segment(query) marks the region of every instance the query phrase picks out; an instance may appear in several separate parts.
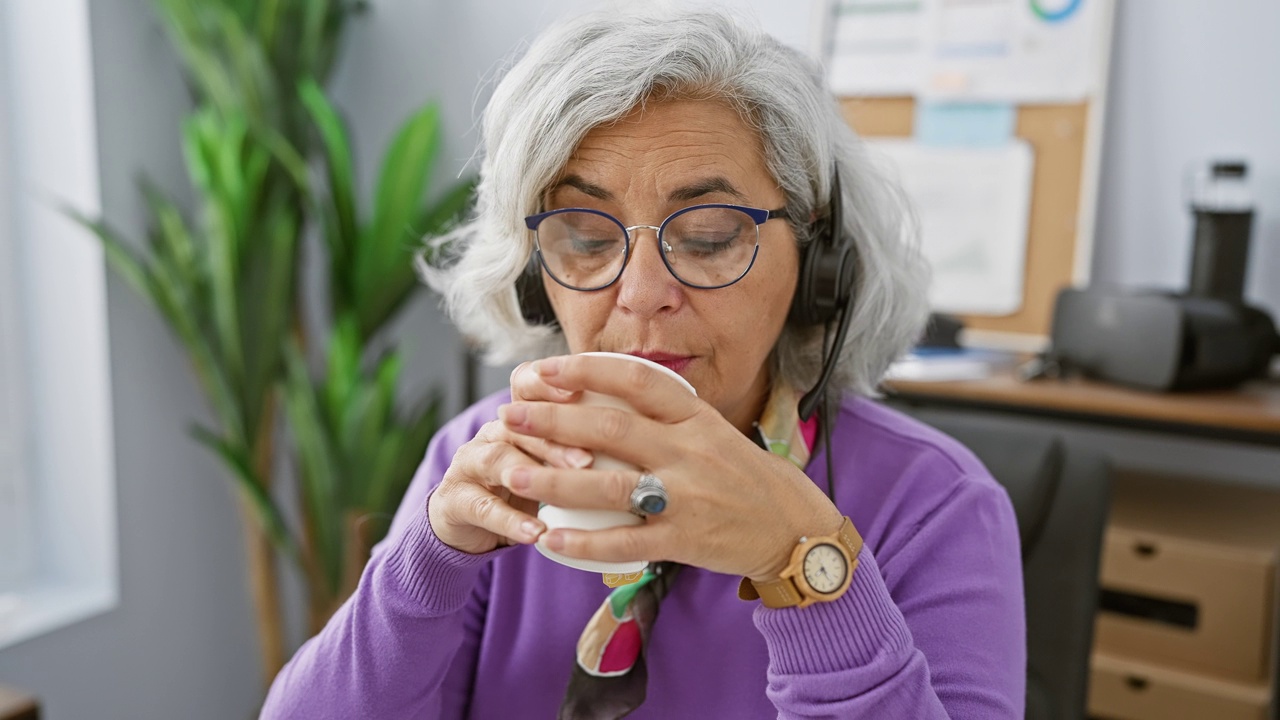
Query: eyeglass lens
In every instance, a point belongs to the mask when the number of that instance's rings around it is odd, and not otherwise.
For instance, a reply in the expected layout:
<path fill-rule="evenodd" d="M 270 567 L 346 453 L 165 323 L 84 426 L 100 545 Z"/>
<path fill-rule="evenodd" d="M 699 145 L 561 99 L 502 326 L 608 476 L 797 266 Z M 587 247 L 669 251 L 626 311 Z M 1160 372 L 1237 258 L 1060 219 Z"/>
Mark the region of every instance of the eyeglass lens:
<path fill-rule="evenodd" d="M 703 287 L 718 287 L 734 282 L 745 274 L 753 261 L 758 240 L 758 228 L 754 220 L 744 212 L 732 208 L 710 207 L 691 209 L 668 219 L 660 234 L 660 247 L 667 266 L 678 279 L 689 285 Z M 567 211 L 546 217 L 537 227 L 537 237 L 543 260 L 550 274 L 561 283 L 574 289 L 589 290 L 608 286 L 620 276 L 626 261 L 628 238 L 623 227 L 610 218 L 590 212 Z"/>

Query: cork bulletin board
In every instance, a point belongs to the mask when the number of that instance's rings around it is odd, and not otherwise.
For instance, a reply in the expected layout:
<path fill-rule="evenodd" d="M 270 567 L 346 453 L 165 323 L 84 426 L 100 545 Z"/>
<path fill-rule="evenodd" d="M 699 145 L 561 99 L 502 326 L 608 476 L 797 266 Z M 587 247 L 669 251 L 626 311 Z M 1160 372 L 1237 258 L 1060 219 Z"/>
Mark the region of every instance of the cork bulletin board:
<path fill-rule="evenodd" d="M 821 0 L 814 24 L 814 50 L 823 59 L 846 121 L 861 137 L 927 142 L 936 125 L 916 127 L 917 119 L 948 102 L 1005 103 L 1000 128 L 1031 148 L 1032 159 L 1028 194 L 1020 303 L 1012 303 L 1018 291 L 1011 289 L 1010 302 L 982 314 L 962 315 L 967 330 L 966 345 L 1037 351 L 1047 345 L 1055 299 L 1062 287 L 1087 285 L 1090 273 L 1103 122 L 1115 5 L 1113 0 L 993 0 L 977 4 L 964 0 L 936 0 L 887 4 L 876 0 Z M 996 39 L 1012 73 L 1004 77 L 1005 85 L 982 76 L 981 65 L 952 65 L 945 48 L 989 50 Z M 1054 37 L 1069 38 L 1075 53 L 1064 52 L 1053 65 L 1045 65 L 1033 53 L 1053 45 Z M 920 49 L 924 69 L 915 66 L 904 76 L 895 51 Z M 858 66 L 867 47 L 879 59 Z M 927 27 L 940 28 L 932 36 Z M 1017 54 L 1030 47 L 1032 54 Z"/>
<path fill-rule="evenodd" d="M 1088 185 L 1085 181 L 1090 102 L 1059 105 L 1026 105 L 1018 108 L 1015 135 L 1029 143 L 1035 153 L 1022 304 L 1015 313 L 1005 316 L 972 315 L 963 317 L 967 328 L 994 333 L 1029 336 L 1031 344 L 1049 334 L 1054 300 L 1060 289 L 1088 278 L 1089 248 L 1077 245 L 1091 242 L 1092 227 L 1081 230 L 1081 218 L 1092 219 L 1092 212 L 1081 213 L 1083 201 L 1093 202 L 1093 197 L 1085 198 Z M 846 99 L 841 101 L 845 119 L 862 137 L 908 138 L 914 134 L 915 99 L 907 97 Z"/>

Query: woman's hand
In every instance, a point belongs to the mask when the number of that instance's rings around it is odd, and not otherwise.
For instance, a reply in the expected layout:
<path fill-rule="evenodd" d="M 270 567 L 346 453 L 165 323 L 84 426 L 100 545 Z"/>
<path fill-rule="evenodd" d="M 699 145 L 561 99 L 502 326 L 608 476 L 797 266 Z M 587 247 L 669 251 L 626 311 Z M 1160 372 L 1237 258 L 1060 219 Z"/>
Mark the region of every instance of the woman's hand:
<path fill-rule="evenodd" d="M 432 494 L 427 508 L 434 533 L 446 544 L 462 552 L 480 554 L 508 544 L 534 543 L 546 528 L 536 517 L 538 501 L 513 495 L 500 481 L 501 477 L 517 468 L 542 468 L 545 464 L 559 468 L 584 468 L 593 462 L 592 453 L 544 439 L 511 433 L 501 421 L 492 421 L 483 426 L 474 438 L 458 449 L 438 488 Z M 578 393 L 557 388 L 545 382 L 525 363 L 514 369 L 511 378 L 512 400 L 538 402 L 547 404 L 573 402 L 578 399 Z"/>
<path fill-rule="evenodd" d="M 595 531 L 556 529 L 543 538 L 548 547 L 565 555 L 602 561 L 671 560 L 719 572 L 742 575 L 757 580 L 774 579 L 787 563 L 799 536 L 832 533 L 841 525 L 841 514 L 825 495 L 802 471 L 785 459 L 759 448 L 711 407 L 656 370 L 627 360 L 585 356 L 564 356 L 534 362 L 531 370 L 549 386 L 574 395 L 586 389 L 626 400 L 637 412 L 525 398 L 499 409 L 502 424 L 519 441 L 546 440 L 561 446 L 589 448 L 647 470 L 662 479 L 670 499 L 667 509 L 640 525 Z M 604 471 L 564 466 L 543 467 L 535 463 L 509 463 L 497 473 L 502 485 L 517 502 L 543 502 L 570 508 L 627 510 L 640 472 Z"/>

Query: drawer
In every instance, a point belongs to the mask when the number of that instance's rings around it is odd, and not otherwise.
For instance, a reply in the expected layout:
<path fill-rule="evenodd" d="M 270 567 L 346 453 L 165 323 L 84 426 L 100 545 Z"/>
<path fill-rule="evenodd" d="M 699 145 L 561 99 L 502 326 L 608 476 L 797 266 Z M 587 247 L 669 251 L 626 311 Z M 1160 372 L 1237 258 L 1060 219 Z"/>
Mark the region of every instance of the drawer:
<path fill-rule="evenodd" d="M 1269 679 L 1276 558 L 1274 551 L 1205 542 L 1141 530 L 1112 526 L 1106 532 L 1101 568 L 1102 595 L 1096 625 L 1095 649 L 1103 653 L 1247 683 Z"/>
<path fill-rule="evenodd" d="M 1089 717 L 1098 720 L 1268 720 L 1271 694 L 1265 685 L 1243 685 L 1094 653 L 1092 662 L 1088 703 Z"/>

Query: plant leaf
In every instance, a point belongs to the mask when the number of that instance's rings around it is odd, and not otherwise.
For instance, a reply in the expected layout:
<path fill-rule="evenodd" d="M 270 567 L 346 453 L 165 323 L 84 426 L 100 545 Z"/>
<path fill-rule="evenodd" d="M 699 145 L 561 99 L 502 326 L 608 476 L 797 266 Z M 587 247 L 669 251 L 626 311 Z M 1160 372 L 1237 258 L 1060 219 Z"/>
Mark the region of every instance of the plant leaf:
<path fill-rule="evenodd" d="M 370 491 L 369 509 L 374 512 L 393 513 L 412 479 L 425 454 L 427 446 L 439 427 L 443 399 L 439 391 L 435 390 L 409 412 L 397 421 L 405 433 L 396 450 L 395 463 L 390 471 L 377 477 Z"/>
<path fill-rule="evenodd" d="M 320 135 L 325 151 L 327 178 L 333 223 L 327 230 L 326 237 L 329 246 L 332 284 L 330 295 L 333 316 L 340 315 L 351 310 L 353 290 L 351 279 L 354 273 L 347 271 L 360 239 L 356 210 L 353 163 L 346 128 L 317 83 L 308 78 L 300 86 L 299 95 Z"/>
<path fill-rule="evenodd" d="M 297 246 L 299 219 L 296 215 L 297 210 L 285 201 L 269 202 L 263 220 L 259 223 L 261 236 L 253 249 L 254 260 L 246 267 L 242 289 L 241 320 L 247 351 L 245 361 L 245 403 L 252 411 L 249 433 L 256 432 L 258 409 L 262 407 L 274 384 L 281 374 L 283 346 L 293 314 L 298 257 Z"/>
<path fill-rule="evenodd" d="M 327 364 L 327 376 L 324 388 L 325 409 L 329 424 L 339 439 L 343 436 L 339 431 L 343 426 L 360 380 L 360 365 L 362 345 L 354 317 L 349 314 L 339 317 L 335 323 L 328 349 Z"/>
<path fill-rule="evenodd" d="M 243 145 L 246 129 L 241 118 L 224 121 L 214 110 L 204 110 L 191 117 L 184 126 L 188 167 L 203 202 L 205 255 L 208 274 L 209 318 L 216 341 L 214 353 L 232 388 L 243 389 L 244 362 L 239 319 L 240 243 L 237 199 L 228 192 L 223 175 L 237 171 L 236 153 L 228 147 Z M 244 397 L 239 397 L 244 408 Z"/>
<path fill-rule="evenodd" d="M 174 203 L 150 182 L 143 180 L 140 185 L 156 226 L 152 234 L 155 260 L 170 265 L 175 279 L 191 297 L 183 304 L 190 306 L 194 304 L 204 281 L 195 242 L 181 212 Z M 199 308 L 187 307 L 193 314 L 199 312 Z"/>
<path fill-rule="evenodd" d="M 353 161 L 346 127 L 318 84 L 312 79 L 303 80 L 299 90 L 300 97 L 319 133 L 324 147 L 328 172 L 329 188 L 342 228 L 344 237 L 350 238 L 354 243 L 358 230 L 356 216 Z"/>
<path fill-rule="evenodd" d="M 218 436 L 208 429 L 193 425 L 189 430 L 192 437 L 212 450 L 230 470 L 237 488 L 246 499 L 255 512 L 256 519 L 276 547 L 288 555 L 297 562 L 301 563 L 301 553 L 277 505 L 251 470 L 246 450 Z"/>
<path fill-rule="evenodd" d="M 196 95 L 205 98 L 216 107 L 228 109 L 236 107 L 238 95 L 233 84 L 213 51 L 218 45 L 211 35 L 210 29 L 214 26 L 213 16 L 226 10 L 210 3 L 196 3 L 191 0 L 155 0 L 155 4 L 166 27 L 172 43 L 182 59 Z"/>
<path fill-rule="evenodd" d="M 331 593 L 336 592 L 340 582 L 343 553 L 342 520 L 343 514 L 339 498 L 338 478 L 335 474 L 338 465 L 331 453 L 331 439 L 325 431 L 313 386 L 304 358 L 295 344 L 289 342 L 285 350 L 287 374 L 284 392 L 286 411 L 298 452 L 303 502 L 314 533 L 313 546 L 317 552 L 319 564 Z"/>
<path fill-rule="evenodd" d="M 473 176 L 456 183 L 442 196 L 423 210 L 415 224 L 415 229 L 418 233 L 429 236 L 441 235 L 464 217 L 471 207 L 475 199 L 475 193 L 480 179 Z"/>
<path fill-rule="evenodd" d="M 103 221 L 94 220 L 71 208 L 63 207 L 63 213 L 93 233 L 101 243 L 107 262 L 130 287 L 143 299 L 158 307 L 157 299 L 152 295 L 147 279 L 147 271 L 141 259 L 119 235 Z"/>
<path fill-rule="evenodd" d="M 398 265 L 408 265 L 407 245 L 414 240 L 414 223 L 418 218 L 429 173 L 439 146 L 439 112 L 435 105 L 429 103 L 408 119 L 401 128 L 384 157 L 374 205 L 373 223 L 357 248 L 353 263 L 355 302 L 362 319 L 362 331 L 367 331 L 369 314 L 368 303 L 377 288 L 388 280 L 388 271 Z"/>
<path fill-rule="evenodd" d="M 368 337 L 375 335 L 390 319 L 396 315 L 421 286 L 413 268 L 412 255 L 422 247 L 422 237 L 442 234 L 463 217 L 472 203 L 477 180 L 472 178 L 455 184 L 445 195 L 422 211 L 414 227 L 415 233 L 405 238 L 400 257 L 383 270 L 383 279 L 371 292 L 361 307 L 361 319 L 362 335 Z"/>

